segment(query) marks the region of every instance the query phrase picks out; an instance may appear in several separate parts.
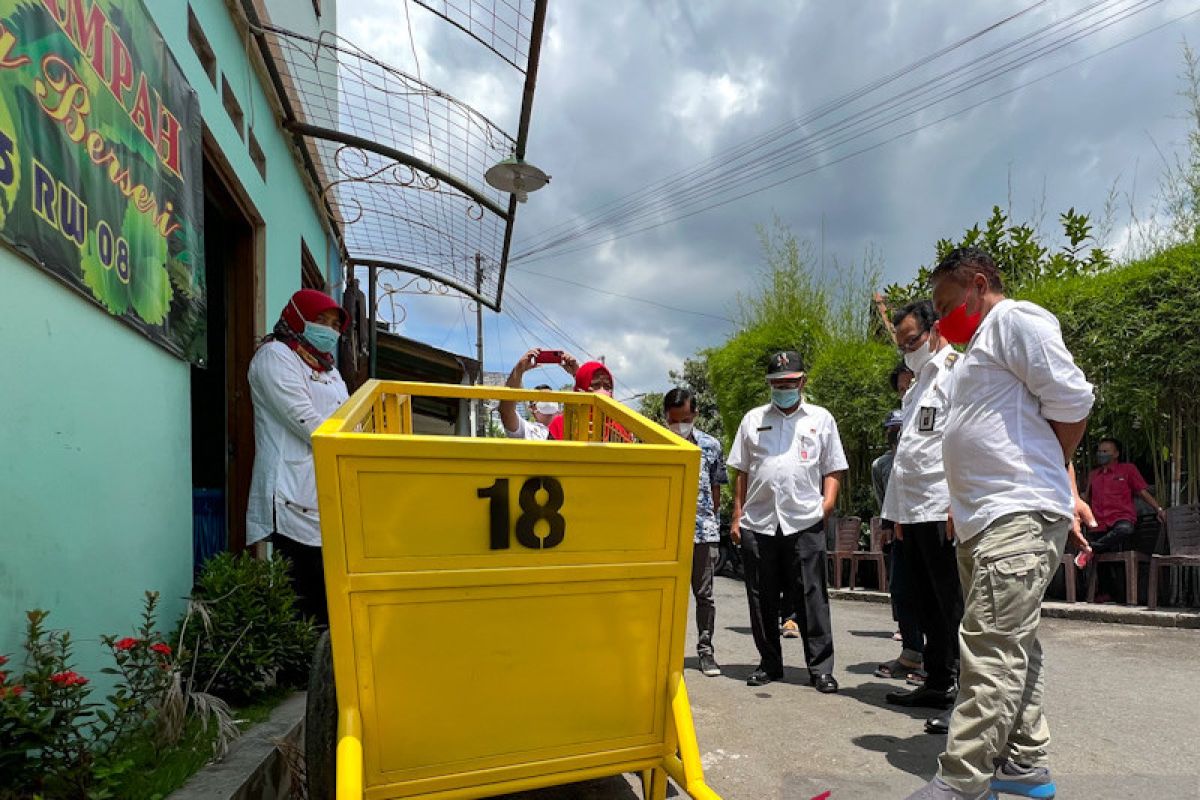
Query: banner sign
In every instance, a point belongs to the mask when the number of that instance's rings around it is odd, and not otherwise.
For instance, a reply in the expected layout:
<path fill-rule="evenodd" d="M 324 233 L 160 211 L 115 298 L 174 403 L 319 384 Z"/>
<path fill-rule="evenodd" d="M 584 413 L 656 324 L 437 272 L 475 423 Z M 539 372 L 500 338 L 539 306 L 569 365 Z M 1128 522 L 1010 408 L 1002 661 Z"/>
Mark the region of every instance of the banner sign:
<path fill-rule="evenodd" d="M 0 0 L 0 238 L 30 259 L 176 355 L 193 360 L 205 358 L 205 284 L 202 246 L 203 212 L 200 111 L 197 99 L 140 0 Z"/>

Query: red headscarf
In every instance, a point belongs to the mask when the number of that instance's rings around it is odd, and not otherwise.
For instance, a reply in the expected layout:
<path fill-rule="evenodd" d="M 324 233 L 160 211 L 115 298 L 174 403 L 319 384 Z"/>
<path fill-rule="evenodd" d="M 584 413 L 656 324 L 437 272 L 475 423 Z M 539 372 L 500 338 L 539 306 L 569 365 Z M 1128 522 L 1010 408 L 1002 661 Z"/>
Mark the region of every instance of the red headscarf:
<path fill-rule="evenodd" d="M 302 337 L 306 322 L 315 322 L 322 313 L 329 310 L 336 310 L 339 315 L 339 330 L 344 331 L 348 322 L 348 316 L 344 309 L 331 297 L 323 292 L 313 289 L 301 289 L 291 296 L 271 334 L 266 337 L 263 341 L 279 341 L 285 344 L 298 354 L 303 360 L 315 369 L 328 371 L 334 368 L 334 356 L 317 350 Z"/>
<path fill-rule="evenodd" d="M 615 386 L 615 380 L 611 372 L 604 363 L 593 361 L 579 366 L 575 375 L 574 389 L 578 392 L 592 392 L 591 386 L 597 374 L 605 374 Z M 632 442 L 632 437 L 621 425 L 606 419 L 603 441 L 617 441 Z M 549 438 L 553 440 L 562 440 L 564 436 L 565 421 L 564 415 L 560 414 L 553 419 L 548 427 Z"/>

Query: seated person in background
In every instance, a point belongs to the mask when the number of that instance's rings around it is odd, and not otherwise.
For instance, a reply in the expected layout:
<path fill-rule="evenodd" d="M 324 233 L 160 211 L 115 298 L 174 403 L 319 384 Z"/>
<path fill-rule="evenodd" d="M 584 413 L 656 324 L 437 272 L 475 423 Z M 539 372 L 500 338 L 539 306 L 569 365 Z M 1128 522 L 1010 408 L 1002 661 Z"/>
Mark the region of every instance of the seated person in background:
<path fill-rule="evenodd" d="M 551 402 L 539 402 L 530 404 L 532 420 L 526 422 L 517 412 L 517 403 L 513 401 L 500 401 L 499 410 L 503 427 L 507 436 L 516 439 L 547 440 L 549 424 L 561 411 L 559 404 Z M 536 366 L 540 348 L 533 348 L 522 355 L 510 373 L 506 382 L 506 387 L 519 389 L 523 387 L 523 377 L 525 373 Z M 576 359 L 568 353 L 564 353 L 561 362 L 561 367 L 573 377 L 579 368 Z M 534 388 L 541 390 L 551 390 L 550 385 L 542 384 Z"/>
<path fill-rule="evenodd" d="M 1107 437 L 1100 440 L 1096 457 L 1099 466 L 1091 471 L 1085 496 L 1095 515 L 1099 527 L 1085 532 L 1095 554 L 1117 551 L 1133 534 L 1137 520 L 1134 498 L 1139 496 L 1156 511 L 1159 523 L 1166 523 L 1165 511 L 1150 492 L 1144 479 L 1135 465 L 1121 461 L 1121 445 L 1115 438 Z"/>

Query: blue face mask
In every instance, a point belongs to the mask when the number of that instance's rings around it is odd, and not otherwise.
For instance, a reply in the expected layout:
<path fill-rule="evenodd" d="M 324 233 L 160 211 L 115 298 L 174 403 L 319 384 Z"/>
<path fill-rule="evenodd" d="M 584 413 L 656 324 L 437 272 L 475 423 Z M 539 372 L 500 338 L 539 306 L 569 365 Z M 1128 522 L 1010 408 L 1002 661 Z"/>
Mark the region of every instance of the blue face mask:
<path fill-rule="evenodd" d="M 781 409 L 787 409 L 797 405 L 800 401 L 800 391 L 798 388 L 794 389 L 777 389 L 773 388 L 771 391 L 772 400 L 775 405 Z"/>
<path fill-rule="evenodd" d="M 312 322 L 306 321 L 304 330 L 302 334 L 303 338 L 317 350 L 326 354 L 331 354 L 336 350 L 340 336 L 339 332 L 328 326 Z"/>
<path fill-rule="evenodd" d="M 299 309 L 293 301 L 291 305 L 297 315 L 304 323 L 305 327 L 300 336 L 316 349 L 325 354 L 333 354 L 337 347 L 340 336 L 340 332 L 328 326 L 305 320 Z"/>

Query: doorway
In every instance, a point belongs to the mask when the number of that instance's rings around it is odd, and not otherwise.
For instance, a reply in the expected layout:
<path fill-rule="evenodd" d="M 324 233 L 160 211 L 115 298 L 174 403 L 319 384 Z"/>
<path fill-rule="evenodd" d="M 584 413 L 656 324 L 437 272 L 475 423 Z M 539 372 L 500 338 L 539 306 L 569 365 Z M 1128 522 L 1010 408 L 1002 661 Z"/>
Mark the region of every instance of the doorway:
<path fill-rule="evenodd" d="M 193 553 L 196 571 L 210 556 L 227 549 L 237 553 L 245 549 L 245 516 L 254 457 L 253 414 L 246 373 L 255 348 L 256 268 L 255 223 L 229 186 L 233 185 L 206 147 L 203 172 L 204 194 L 204 241 L 207 299 L 207 361 L 191 367 L 192 459 L 194 518 Z"/>

